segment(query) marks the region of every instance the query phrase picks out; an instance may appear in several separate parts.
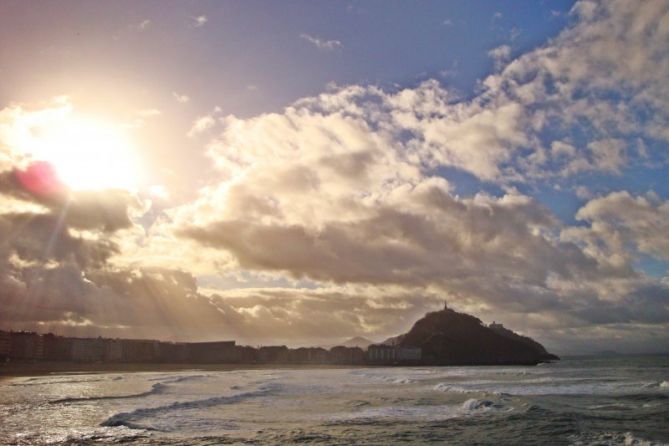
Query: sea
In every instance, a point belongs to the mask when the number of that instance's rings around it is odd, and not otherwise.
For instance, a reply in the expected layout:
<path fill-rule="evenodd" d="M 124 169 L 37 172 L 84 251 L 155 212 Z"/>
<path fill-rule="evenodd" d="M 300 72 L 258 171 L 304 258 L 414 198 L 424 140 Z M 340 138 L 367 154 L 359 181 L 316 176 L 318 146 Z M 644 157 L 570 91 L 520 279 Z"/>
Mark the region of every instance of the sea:
<path fill-rule="evenodd" d="M 263 369 L 220 371 L 197 370 L 164 372 L 61 374 L 0 380 L 0 444 L 15 445 L 65 444 L 70 445 L 106 444 L 153 445 L 285 444 L 380 445 L 407 444 L 499 445 L 669 445 L 669 356 L 567 358 L 558 362 L 529 367 L 410 367 Z"/>

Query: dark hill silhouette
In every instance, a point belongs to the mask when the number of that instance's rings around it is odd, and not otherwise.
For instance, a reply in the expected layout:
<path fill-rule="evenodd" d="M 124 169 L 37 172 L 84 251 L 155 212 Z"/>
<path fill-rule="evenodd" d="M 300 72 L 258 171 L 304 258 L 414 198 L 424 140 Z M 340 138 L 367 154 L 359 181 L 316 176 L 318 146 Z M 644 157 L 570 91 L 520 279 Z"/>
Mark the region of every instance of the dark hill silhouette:
<path fill-rule="evenodd" d="M 476 317 L 445 308 L 443 310 L 429 313 L 415 323 L 411 330 L 405 334 L 389 339 L 383 343 L 405 347 L 418 347 L 422 348 L 423 363 L 438 365 L 455 365 L 534 364 L 559 359 L 558 357 L 547 352 L 542 345 L 528 337 L 519 335 L 499 325 L 486 326 Z"/>

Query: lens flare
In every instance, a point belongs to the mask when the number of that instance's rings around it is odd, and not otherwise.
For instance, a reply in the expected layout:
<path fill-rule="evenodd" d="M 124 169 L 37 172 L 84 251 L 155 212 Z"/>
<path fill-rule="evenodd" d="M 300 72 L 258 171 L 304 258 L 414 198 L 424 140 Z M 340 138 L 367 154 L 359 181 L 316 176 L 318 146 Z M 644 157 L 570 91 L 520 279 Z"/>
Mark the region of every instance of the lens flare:
<path fill-rule="evenodd" d="M 30 165 L 25 169 L 16 171 L 16 177 L 18 181 L 24 189 L 35 195 L 42 196 L 49 196 L 58 194 L 64 190 L 64 186 L 57 174 L 53 166 L 49 162 L 40 161 Z"/>
<path fill-rule="evenodd" d="M 139 170 L 136 150 L 124 127 L 88 117 L 80 117 L 67 113 L 60 113 L 34 123 L 21 135 L 16 144 L 24 154 L 28 155 L 32 160 L 46 162 L 53 166 L 56 177 L 72 190 L 89 190 L 120 189 L 135 191 L 139 185 Z"/>

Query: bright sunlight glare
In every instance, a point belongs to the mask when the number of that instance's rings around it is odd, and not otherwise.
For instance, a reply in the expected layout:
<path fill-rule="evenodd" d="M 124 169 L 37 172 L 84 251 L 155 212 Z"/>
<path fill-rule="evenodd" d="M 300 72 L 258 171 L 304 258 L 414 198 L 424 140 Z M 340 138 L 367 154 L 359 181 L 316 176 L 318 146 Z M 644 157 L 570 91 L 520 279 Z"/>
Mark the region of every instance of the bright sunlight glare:
<path fill-rule="evenodd" d="M 120 189 L 135 191 L 139 185 L 139 172 L 136 148 L 124 127 L 111 124 L 95 118 L 67 113 L 60 113 L 36 124 L 21 136 L 19 145 L 24 153 L 34 160 L 48 162 L 53 166 L 59 179 L 72 190 L 89 190 Z"/>

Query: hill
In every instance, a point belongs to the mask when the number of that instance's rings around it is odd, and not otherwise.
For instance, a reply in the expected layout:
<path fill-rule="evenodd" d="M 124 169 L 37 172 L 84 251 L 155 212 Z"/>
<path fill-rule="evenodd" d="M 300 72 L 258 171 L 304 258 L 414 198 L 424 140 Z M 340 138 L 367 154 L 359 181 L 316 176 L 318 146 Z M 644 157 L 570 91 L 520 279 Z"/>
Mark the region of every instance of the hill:
<path fill-rule="evenodd" d="M 374 344 L 374 342 L 368 339 L 363 337 L 358 336 L 347 340 L 339 345 L 347 347 L 358 347 L 364 350 L 366 350 L 368 346 Z"/>
<path fill-rule="evenodd" d="M 550 353 L 539 343 L 528 337 L 519 335 L 498 324 L 486 326 L 476 317 L 445 308 L 440 311 L 428 313 L 414 324 L 410 331 L 402 335 L 388 339 L 384 343 L 401 347 L 421 347 L 423 359 L 421 363 L 436 365 L 451 365 L 534 364 L 560 359 Z"/>

